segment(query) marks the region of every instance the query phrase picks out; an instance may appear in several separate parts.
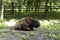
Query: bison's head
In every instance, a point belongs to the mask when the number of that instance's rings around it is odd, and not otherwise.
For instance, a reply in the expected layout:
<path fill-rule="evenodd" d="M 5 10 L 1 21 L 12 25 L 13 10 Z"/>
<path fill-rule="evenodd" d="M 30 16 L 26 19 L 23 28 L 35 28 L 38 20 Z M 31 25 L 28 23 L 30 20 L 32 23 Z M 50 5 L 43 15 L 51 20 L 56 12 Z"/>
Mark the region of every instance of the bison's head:
<path fill-rule="evenodd" d="M 32 27 L 38 28 L 40 25 L 39 21 L 34 19 L 32 19 L 30 24 L 29 25 L 30 29 Z"/>
<path fill-rule="evenodd" d="M 32 26 L 36 28 L 38 28 L 40 25 L 40 23 L 36 20 L 35 19 L 32 23 Z"/>

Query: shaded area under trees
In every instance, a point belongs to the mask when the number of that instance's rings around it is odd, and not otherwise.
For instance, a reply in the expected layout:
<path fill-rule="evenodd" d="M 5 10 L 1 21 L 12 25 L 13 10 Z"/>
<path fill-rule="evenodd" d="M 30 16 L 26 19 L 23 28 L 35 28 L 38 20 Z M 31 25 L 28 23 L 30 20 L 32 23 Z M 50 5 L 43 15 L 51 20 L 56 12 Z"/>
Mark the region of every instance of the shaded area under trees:
<path fill-rule="evenodd" d="M 59 1 L 55 0 L 14 0 L 16 1 L 10 0 L 12 1 L 9 0 L 7 1 L 5 1 L 4 6 L 5 4 L 4 9 L 5 7 L 4 12 L 4 18 L 8 18 L 6 17 L 11 18 L 16 18 L 27 17 L 31 16 L 29 17 L 34 17 L 44 19 L 59 19 L 60 15 L 58 11 L 57 13 L 57 10 L 60 10 Z M 58 2 L 58 6 L 57 4 Z M 10 2 L 9 3 L 9 1 L 10 1 Z M 57 2 L 56 3 L 56 1 L 57 1 Z M 1 6 L 2 6 L 2 5 L 1 4 Z"/>

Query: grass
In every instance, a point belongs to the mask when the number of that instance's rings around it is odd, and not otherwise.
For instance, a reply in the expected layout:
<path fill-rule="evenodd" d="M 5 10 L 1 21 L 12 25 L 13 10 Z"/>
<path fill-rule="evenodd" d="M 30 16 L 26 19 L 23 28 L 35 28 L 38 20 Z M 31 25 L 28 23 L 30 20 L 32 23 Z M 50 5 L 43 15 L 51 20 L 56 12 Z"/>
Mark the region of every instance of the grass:
<path fill-rule="evenodd" d="M 50 32 L 47 36 L 53 40 L 60 40 L 60 34 L 56 34 L 58 35 L 51 33 Z"/>
<path fill-rule="evenodd" d="M 0 33 L 5 33 L 9 31 L 6 30 L 0 30 Z"/>
<path fill-rule="evenodd" d="M 49 22 L 45 20 L 47 22 L 42 22 L 41 25 L 42 30 L 43 28 L 53 31 L 60 30 L 60 24 L 58 20 L 50 20 Z"/>
<path fill-rule="evenodd" d="M 3 28 L 8 27 L 3 23 L 4 22 L 0 23 L 0 29 Z"/>
<path fill-rule="evenodd" d="M 43 30 L 44 28 L 52 31 L 59 30 L 60 30 L 60 24 L 57 23 L 60 22 L 59 20 L 53 20 L 47 21 L 49 20 L 42 20 L 44 21 L 41 20 L 39 21 L 41 26 L 40 26 Z M 11 21 L 12 20 L 5 22 L 7 23 L 1 22 L 0 23 L 0 28 L 4 28 L 8 26 L 8 25 L 5 24 L 11 24 L 9 25 L 13 24 L 12 27 L 15 23 L 15 20 Z"/>
<path fill-rule="evenodd" d="M 60 33 L 56 35 L 57 34 L 53 34 L 53 32 L 58 31 L 60 30 L 60 26 L 59 22 L 60 22 L 59 20 L 53 20 L 47 21 L 49 20 L 42 20 L 44 21 L 41 20 L 39 21 L 41 25 L 40 28 L 42 29 L 46 29 L 50 30 L 50 32 L 47 36 L 51 38 L 53 40 L 55 39 L 60 40 Z M 6 28 L 8 26 L 4 24 L 4 22 L 0 22 L 0 28 Z M 18 36 L 25 40 L 27 37 L 26 35 L 22 35 L 19 34 L 15 36 Z M 36 35 L 36 32 L 34 32 L 30 31 L 29 34 L 34 35 Z M 0 33 L 4 33 L 8 31 L 6 30 L 0 30 Z M 14 30 L 13 32 L 15 32 Z"/>
<path fill-rule="evenodd" d="M 47 34 L 48 37 L 51 38 L 51 40 L 60 40 L 60 33 L 58 31 L 60 30 L 60 21 L 59 20 L 51 20 L 49 22 L 46 20 L 42 22 L 41 22 L 41 26 L 40 26 L 42 29 L 48 29 L 50 32 L 49 34 Z M 54 33 L 55 32 L 55 33 Z M 58 33 L 57 32 L 58 32 Z"/>

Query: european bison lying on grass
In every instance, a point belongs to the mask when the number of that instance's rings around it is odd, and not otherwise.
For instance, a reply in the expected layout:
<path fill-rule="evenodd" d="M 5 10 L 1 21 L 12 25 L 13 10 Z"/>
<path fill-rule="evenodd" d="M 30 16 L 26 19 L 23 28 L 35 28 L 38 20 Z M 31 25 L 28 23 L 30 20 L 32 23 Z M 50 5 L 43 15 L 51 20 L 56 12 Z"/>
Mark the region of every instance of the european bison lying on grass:
<path fill-rule="evenodd" d="M 26 31 L 34 30 L 34 28 L 38 28 L 40 25 L 40 23 L 35 19 L 30 17 L 26 17 L 24 18 L 23 18 L 20 20 L 16 22 L 15 26 L 15 30 L 28 30 Z"/>

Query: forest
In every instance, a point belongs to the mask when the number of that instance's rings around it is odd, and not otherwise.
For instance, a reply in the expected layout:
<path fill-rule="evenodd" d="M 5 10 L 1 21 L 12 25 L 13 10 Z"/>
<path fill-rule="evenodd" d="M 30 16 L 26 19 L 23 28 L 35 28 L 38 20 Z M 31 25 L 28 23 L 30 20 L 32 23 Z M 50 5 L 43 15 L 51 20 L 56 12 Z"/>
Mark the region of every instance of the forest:
<path fill-rule="evenodd" d="M 0 40 L 60 40 L 60 0 L 0 0 Z M 14 26 L 16 26 L 17 25 L 19 29 L 19 26 L 24 25 L 22 26 L 26 28 L 28 27 L 26 26 L 30 27 L 28 26 L 32 27 L 32 25 L 35 26 L 37 25 L 38 27 L 37 23 L 34 24 L 32 23 L 36 20 L 33 19 L 37 19 L 36 22 L 38 19 L 38 21 L 40 24 L 39 23 L 40 26 L 34 30 L 27 31 L 23 30 L 25 31 L 21 30 L 14 30 Z M 27 19 L 24 17 L 29 17 Z M 30 20 L 34 20 L 33 22 Z M 32 19 L 29 18 L 30 16 L 31 18 Z M 22 24 L 20 23 L 25 23 L 23 24 Z M 24 24 L 25 24 L 26 24 L 25 26 Z M 20 20 L 22 21 L 19 21 Z M 29 23 L 30 22 L 30 25 Z"/>
<path fill-rule="evenodd" d="M 60 13 L 60 0 L 57 1 L 57 0 L 38 0 L 36 1 L 36 0 L 1 0 L 0 3 L 1 6 L 0 6 L 0 10 L 1 11 L 0 14 L 2 15 L 0 17 L 2 20 L 3 18 L 8 19 L 9 18 L 10 19 L 10 18 L 22 18 L 22 17 L 29 17 L 30 16 L 30 17 L 39 18 L 39 19 L 59 19 L 60 18 L 60 14 L 59 13 Z M 9 17 L 7 18 L 7 17 Z M 13 16 L 13 17 L 12 16 Z M 37 17 L 36 17 L 37 16 Z"/>

